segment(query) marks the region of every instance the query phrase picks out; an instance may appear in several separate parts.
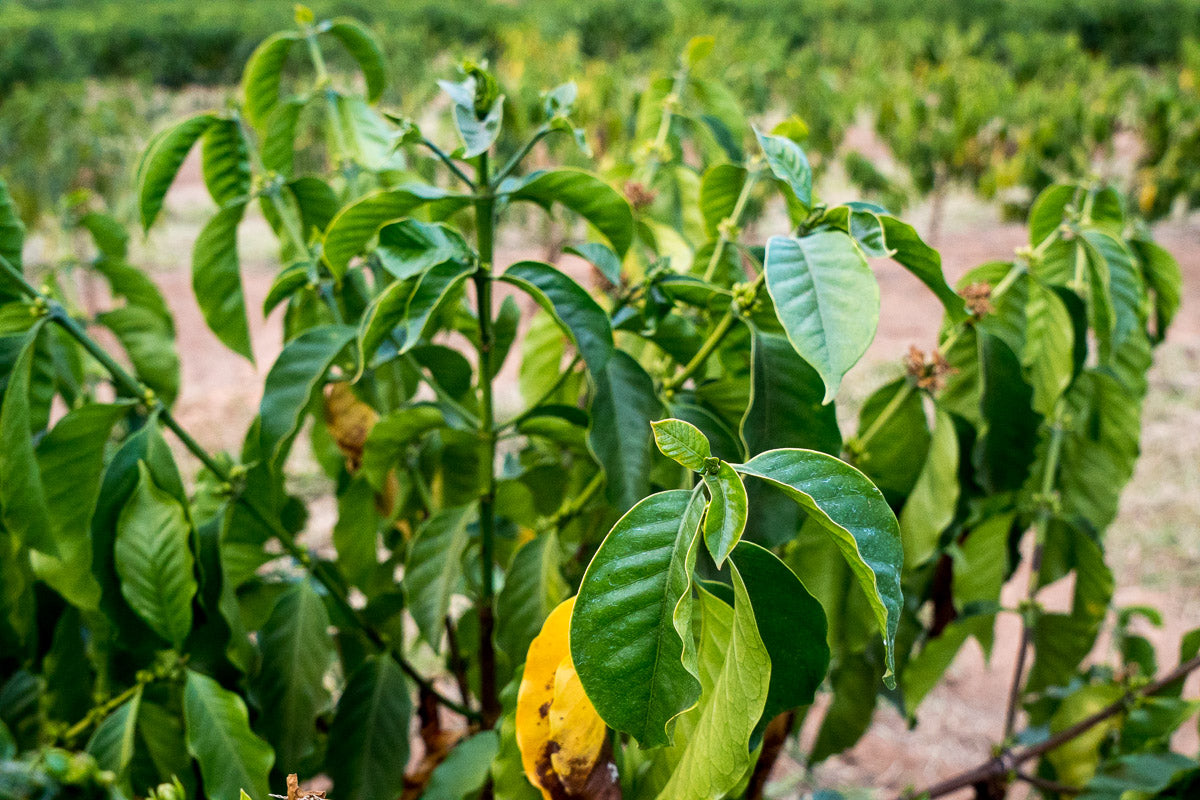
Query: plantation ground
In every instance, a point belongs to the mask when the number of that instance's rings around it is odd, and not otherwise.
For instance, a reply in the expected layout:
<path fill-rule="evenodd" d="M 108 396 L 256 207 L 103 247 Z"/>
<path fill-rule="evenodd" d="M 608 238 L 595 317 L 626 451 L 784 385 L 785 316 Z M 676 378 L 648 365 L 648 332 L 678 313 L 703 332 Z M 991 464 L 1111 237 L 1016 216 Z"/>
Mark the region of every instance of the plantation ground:
<path fill-rule="evenodd" d="M 1122 498 L 1121 515 L 1108 534 L 1120 605 L 1150 604 L 1164 610 L 1165 627 L 1145 632 L 1159 647 L 1160 662 L 1173 665 L 1180 636 L 1200 619 L 1200 453 L 1200 220 L 1160 225 L 1158 239 L 1179 258 L 1184 270 L 1185 303 L 1168 340 L 1158 351 L 1144 423 L 1143 454 L 1136 475 Z M 135 263 L 149 270 L 162 288 L 176 316 L 183 375 L 177 415 L 206 445 L 234 450 L 257 407 L 262 379 L 278 350 L 280 314 L 261 324 L 258 309 L 276 270 L 275 241 L 260 219 L 242 229 L 246 287 L 258 366 L 254 368 L 222 347 L 205 326 L 190 289 L 190 251 L 209 206 L 195 163 L 188 162 L 180 183 L 169 194 L 167 221 L 134 248 Z M 969 643 L 947 676 L 922 706 L 921 725 L 912 732 L 890 708 L 878 711 L 878 723 L 855 749 L 818 767 L 817 785 L 872 785 L 888 793 L 941 778 L 987 756 L 989 744 L 1000 737 L 1006 688 L 1018 630 L 1012 616 L 1001 624 L 991 665 L 985 665 L 977 647 Z M 933 343 L 941 316 L 938 304 L 925 289 L 900 268 L 888 262 L 877 265 L 884 300 L 879 335 L 863 363 L 847 378 L 846 391 L 855 399 L 899 372 L 899 359 L 912 343 L 927 350 Z M 1026 240 L 1023 226 L 997 223 L 994 209 L 964 196 L 951 200 L 939 247 L 950 279 L 987 260 L 1006 257 Z M 321 500 L 313 503 L 308 535 L 312 545 L 325 542 L 334 519 L 331 494 L 314 462 L 298 447 L 296 489 Z M 798 766 L 785 760 L 777 771 L 777 797 L 793 797 L 808 781 Z M 523 249 L 519 236 L 501 240 L 500 262 L 543 255 Z M 497 397 L 501 416 L 518 409 L 514 382 Z M 1066 604 L 1070 587 L 1058 586 L 1047 592 L 1047 602 Z M 905 216 L 920 223 L 929 217 L 926 208 L 915 208 Z M 1189 748 L 1195 750 L 1196 726 L 1188 726 Z M 181 464 L 196 465 L 181 451 Z"/>

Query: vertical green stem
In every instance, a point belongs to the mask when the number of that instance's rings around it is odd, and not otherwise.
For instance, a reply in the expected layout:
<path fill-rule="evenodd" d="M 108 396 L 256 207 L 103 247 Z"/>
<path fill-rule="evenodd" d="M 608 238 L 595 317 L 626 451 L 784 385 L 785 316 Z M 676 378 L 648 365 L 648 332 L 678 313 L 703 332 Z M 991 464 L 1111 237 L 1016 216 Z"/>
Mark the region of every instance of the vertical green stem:
<path fill-rule="evenodd" d="M 479 650 L 481 685 L 481 703 L 485 727 L 492 727 L 500 714 L 493 639 L 495 595 L 494 577 L 495 559 L 495 479 L 496 432 L 493 396 L 492 354 L 494 343 L 492 294 L 495 221 L 495 198 L 490 184 L 488 156 L 485 152 L 479 158 L 477 183 L 481 191 L 475 202 L 479 260 L 479 265 L 473 277 L 477 301 L 479 330 L 478 351 L 480 396 L 480 420 L 481 460 L 484 471 L 484 486 L 479 502 L 479 519 L 482 555 L 481 595 L 479 604 L 480 634 Z"/>
<path fill-rule="evenodd" d="M 704 281 L 711 281 L 723 255 L 725 249 L 731 241 L 729 226 L 735 228 L 739 226 L 751 193 L 758 177 L 758 171 L 752 166 L 748 171 L 744 182 L 731 214 L 722 225 L 717 240 L 703 276 Z"/>

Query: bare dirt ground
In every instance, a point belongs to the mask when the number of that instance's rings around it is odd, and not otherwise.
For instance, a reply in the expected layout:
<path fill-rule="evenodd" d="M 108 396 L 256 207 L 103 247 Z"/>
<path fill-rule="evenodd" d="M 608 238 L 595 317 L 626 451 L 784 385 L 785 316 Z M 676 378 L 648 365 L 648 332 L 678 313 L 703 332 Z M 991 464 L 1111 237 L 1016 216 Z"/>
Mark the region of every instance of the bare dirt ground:
<path fill-rule="evenodd" d="M 1164 628 L 1145 631 L 1158 647 L 1161 665 L 1174 665 L 1181 634 L 1200 624 L 1200 224 L 1194 221 L 1165 223 L 1156 231 L 1161 242 L 1179 258 L 1185 273 L 1185 300 L 1173 331 L 1157 353 L 1144 420 L 1143 456 L 1133 481 L 1122 497 L 1121 514 L 1109 534 L 1110 560 L 1118 580 L 1118 605 L 1151 604 L 1164 610 Z M 190 251 L 196 235 L 211 210 L 195 164 L 188 162 L 184 180 L 169 194 L 167 221 L 135 249 L 135 261 L 152 272 L 176 316 L 184 386 L 176 408 L 181 419 L 208 447 L 236 450 L 258 404 L 263 379 L 279 348 L 280 314 L 263 321 L 259 309 L 277 267 L 275 242 L 262 220 L 250 220 L 242 229 L 244 273 L 257 365 L 252 365 L 223 348 L 205 326 L 190 288 Z M 1012 614 L 1000 624 L 990 665 L 972 642 L 964 648 L 945 679 L 920 708 L 920 725 L 912 731 L 893 710 L 880 705 L 871 731 L 852 751 L 805 774 L 798 753 L 780 763 L 771 792 L 774 797 L 798 797 L 806 787 L 874 786 L 881 798 L 946 777 L 987 757 L 1002 730 L 1006 688 L 1012 669 L 1019 623 Z M 848 378 L 846 392 L 852 400 L 900 371 L 899 360 L 911 343 L 927 350 L 933 345 L 942 314 L 936 301 L 913 277 L 888 262 L 876 264 L 884 303 L 878 335 L 865 360 Z M 1023 226 L 998 223 L 995 210 L 965 197 L 953 197 L 939 246 L 951 282 L 974 264 L 1011 255 L 1026 240 Z M 330 502 L 316 500 L 309 535 L 324 540 L 334 519 Z M 519 240 L 503 240 L 499 258 L 514 260 L 529 245 Z M 1065 602 L 1069 586 L 1048 589 L 1048 602 Z M 1020 577 L 1008 587 L 1012 605 L 1024 591 L 1024 582 Z M 928 209 L 918 207 L 906 216 L 922 224 Z M 1195 724 L 1184 735 L 1191 751 L 1196 750 Z M 1200 676 L 1194 676 L 1188 693 L 1200 694 Z M 501 392 L 500 403 L 514 394 Z"/>

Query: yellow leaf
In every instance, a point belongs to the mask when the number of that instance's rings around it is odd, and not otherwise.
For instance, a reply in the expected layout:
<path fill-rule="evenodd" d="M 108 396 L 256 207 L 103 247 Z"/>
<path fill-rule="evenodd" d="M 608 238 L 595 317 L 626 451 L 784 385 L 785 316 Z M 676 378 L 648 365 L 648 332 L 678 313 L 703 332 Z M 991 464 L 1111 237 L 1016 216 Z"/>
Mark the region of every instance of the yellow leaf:
<path fill-rule="evenodd" d="M 530 645 L 518 694 L 516 713 L 516 738 L 526 776 L 541 792 L 545 800 L 567 797 L 600 798 L 619 796 L 619 790 L 610 767 L 611 758 L 604 758 L 607 733 L 605 725 L 584 693 L 569 652 L 569 626 L 575 598 L 570 598 L 558 606 L 547 618 L 539 634 Z"/>
<path fill-rule="evenodd" d="M 336 444 L 346 459 L 347 468 L 351 473 L 356 472 L 361 463 L 363 448 L 368 436 L 378 419 L 378 414 L 368 405 L 356 397 L 348 383 L 340 382 L 331 385 L 324 399 L 324 414 L 329 431 Z"/>

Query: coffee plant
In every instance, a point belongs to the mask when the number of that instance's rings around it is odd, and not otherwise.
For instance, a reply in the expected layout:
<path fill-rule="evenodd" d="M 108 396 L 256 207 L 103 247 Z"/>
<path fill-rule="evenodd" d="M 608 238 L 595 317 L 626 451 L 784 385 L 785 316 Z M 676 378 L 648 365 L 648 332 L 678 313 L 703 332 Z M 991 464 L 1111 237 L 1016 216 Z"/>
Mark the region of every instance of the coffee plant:
<path fill-rule="evenodd" d="M 948 286 L 938 256 L 909 225 L 875 204 L 822 202 L 793 117 L 768 132 L 748 125 L 729 92 L 695 72 L 715 43 L 694 39 L 675 74 L 643 96 L 634 145 L 599 174 L 569 167 L 526 171 L 527 159 L 588 148 L 572 116 L 577 89 L 568 83 L 543 94 L 543 121 L 511 149 L 504 144 L 505 94 L 485 65 L 469 63 L 444 88 L 454 132 L 379 111 L 387 73 L 376 41 L 353 20 L 317 21 L 301 8 L 295 29 L 271 36 L 250 56 L 237 102 L 172 124 L 149 143 L 136 174 L 140 223 L 151 229 L 186 157 L 198 144 L 204 182 L 216 206 L 192 250 L 193 293 L 209 327 L 233 353 L 254 360 L 239 254 L 240 223 L 256 206 L 278 238 L 280 266 L 261 313 L 283 307 L 283 339 L 240 453 L 210 453 L 171 413 L 180 377 L 174 322 L 156 285 L 130 262 L 126 230 L 99 209 L 77 211 L 71 221 L 92 240 L 88 258 L 23 264 L 24 234 L 6 189 L 0 189 L 0 569 L 0 787 L 15 797 L 264 798 L 288 776 L 329 776 L 333 798 L 755 798 L 819 692 L 832 694 L 808 759 L 813 764 L 856 743 L 881 696 L 911 718 L 969 637 L 990 651 L 998 614 L 1020 614 L 1024 631 L 996 757 L 915 798 L 973 787 L 978 797 L 1001 798 L 1016 780 L 1061 797 L 1192 796 L 1200 779 L 1196 760 L 1170 751 L 1171 735 L 1200 705 L 1181 696 L 1182 679 L 1199 665 L 1200 632 L 1184 639 L 1179 666 L 1160 674 L 1153 650 L 1131 625 L 1151 609 L 1112 609 L 1113 576 L 1104 562 L 1104 534 L 1135 463 L 1151 352 L 1180 306 L 1180 268 L 1104 186 L 1052 185 L 1032 207 L 1029 246 Z M 863 404 L 853 435 L 838 426 L 838 389 L 873 339 L 881 306 L 871 260 L 892 259 L 926 285 L 945 309 L 941 334 Z M 303 436 L 337 496 L 333 531 L 314 531 L 288 472 Z M 557 214 L 566 236 L 561 264 L 502 258 L 533 214 Z M 79 274 L 108 282 L 112 308 L 95 313 L 75 296 Z M 1074 573 L 1071 612 L 1043 611 L 1038 590 Z M 1115 617 L 1117 664 L 1083 665 L 1109 618 Z M 348 80 L 326 67 L 333 47 L 360 67 Z M 1000 587 L 1028 579 L 1028 601 L 1006 608 Z M 191 479 L 176 464 L 182 449 L 202 465 Z M 751 224 L 772 232 L 762 245 L 743 232 Z"/>

